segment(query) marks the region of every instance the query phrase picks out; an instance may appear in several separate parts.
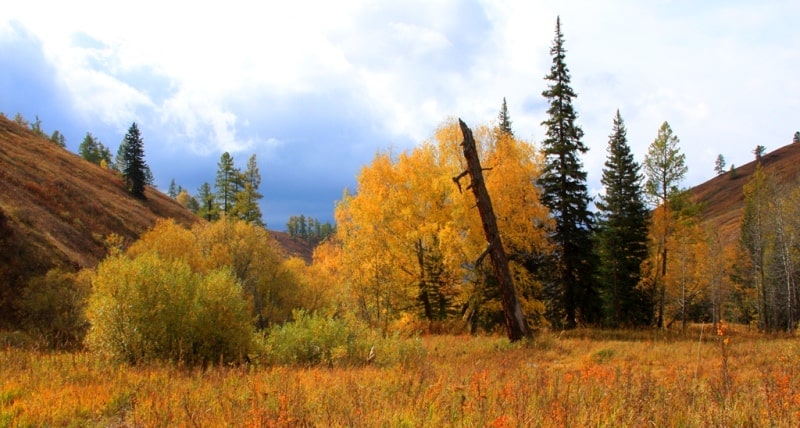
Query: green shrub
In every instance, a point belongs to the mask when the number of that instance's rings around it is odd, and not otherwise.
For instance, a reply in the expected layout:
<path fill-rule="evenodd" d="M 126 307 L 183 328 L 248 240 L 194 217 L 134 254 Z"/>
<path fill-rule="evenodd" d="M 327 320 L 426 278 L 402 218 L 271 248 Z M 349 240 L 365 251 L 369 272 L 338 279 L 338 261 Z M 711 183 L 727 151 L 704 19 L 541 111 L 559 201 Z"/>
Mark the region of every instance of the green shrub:
<path fill-rule="evenodd" d="M 88 297 L 91 290 L 91 273 L 87 271 L 79 273 L 65 272 L 59 269 L 52 269 L 44 276 L 32 278 L 23 291 L 18 306 L 26 329 L 33 337 L 37 337 L 49 348 L 69 349 L 79 347 L 82 343 L 88 328 L 88 323 L 84 313 Z"/>
<path fill-rule="evenodd" d="M 397 336 L 390 338 L 383 338 L 374 330 L 369 329 L 365 324 L 352 317 L 323 316 L 318 314 L 310 314 L 302 310 L 295 310 L 293 321 L 272 328 L 264 342 L 264 361 L 270 364 L 311 366 L 315 365 L 340 366 L 349 366 L 369 364 L 390 365 L 398 363 L 413 364 L 422 358 L 425 352 L 420 341 L 416 339 L 402 339 Z"/>
<path fill-rule="evenodd" d="M 133 259 L 123 256 L 111 257 L 100 264 L 94 279 L 87 315 L 91 325 L 87 339 L 88 344 L 91 349 L 131 363 L 149 360 L 169 360 L 186 362 L 190 364 L 239 361 L 250 352 L 253 333 L 245 300 L 240 286 L 229 269 L 214 270 L 205 275 L 193 272 L 187 262 L 179 259 L 164 260 L 155 253 L 147 252 Z"/>

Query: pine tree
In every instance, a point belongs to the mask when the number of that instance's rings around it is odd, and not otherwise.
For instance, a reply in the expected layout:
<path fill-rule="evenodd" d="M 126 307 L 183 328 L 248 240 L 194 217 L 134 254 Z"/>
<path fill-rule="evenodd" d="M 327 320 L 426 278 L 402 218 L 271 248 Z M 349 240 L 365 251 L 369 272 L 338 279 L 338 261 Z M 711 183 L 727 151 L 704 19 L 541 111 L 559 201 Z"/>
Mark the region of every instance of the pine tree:
<path fill-rule="evenodd" d="M 198 190 L 197 199 L 198 205 L 197 215 L 209 221 L 215 220 L 219 218 L 215 196 L 208 182 L 204 182 Z"/>
<path fill-rule="evenodd" d="M 81 157 L 86 160 L 95 164 L 99 164 L 100 160 L 98 144 L 97 140 L 93 137 L 91 133 L 87 132 L 86 136 L 80 145 L 78 152 Z"/>
<path fill-rule="evenodd" d="M 550 51 L 553 61 L 550 72 L 545 78 L 549 82 L 548 87 L 542 94 L 549 102 L 548 119 L 543 122 L 547 130 L 543 145 L 545 157 L 545 168 L 537 183 L 542 189 L 542 203 L 549 208 L 556 221 L 556 228 L 552 238 L 556 247 L 557 266 L 554 279 L 567 328 L 574 328 L 579 321 L 593 323 L 599 319 L 600 306 L 594 283 L 594 276 L 597 263 L 592 246 L 593 217 L 588 207 L 591 200 L 587 192 L 586 175 L 578 155 L 588 150 L 581 140 L 584 132 L 576 123 L 577 116 L 571 101 L 577 96 L 570 86 L 570 76 L 565 61 L 564 41 L 559 18 L 556 24 L 556 35 Z"/>
<path fill-rule="evenodd" d="M 239 191 L 240 173 L 235 167 L 233 157 L 227 152 L 222 154 L 219 162 L 215 185 L 217 202 L 219 205 L 220 214 L 227 215 L 232 213 L 236 200 L 236 195 Z"/>
<path fill-rule="evenodd" d="M 510 136 L 514 136 L 511 126 L 512 123 L 510 119 L 507 107 L 506 99 L 504 96 L 502 104 L 501 109 L 498 115 L 498 124 L 495 132 L 497 138 L 504 134 Z"/>
<path fill-rule="evenodd" d="M 66 146 L 66 137 L 57 130 L 54 130 L 52 134 L 51 133 L 50 141 L 59 146 L 60 147 L 65 148 Z"/>
<path fill-rule="evenodd" d="M 605 187 L 605 193 L 597 204 L 599 215 L 598 251 L 600 258 L 600 274 L 606 321 L 611 327 L 630 326 L 643 326 L 652 323 L 652 294 L 636 289 L 641 277 L 640 266 L 647 257 L 648 218 L 649 212 L 643 198 L 642 174 L 640 172 L 640 165 L 636 163 L 627 142 L 626 128 L 618 110 L 613 122 L 612 133 L 609 137 L 608 153 L 601 182 Z"/>
<path fill-rule="evenodd" d="M 170 183 L 168 190 L 168 196 L 173 199 L 176 199 L 180 192 L 176 183 L 174 179 L 175 178 L 173 178 Z"/>
<path fill-rule="evenodd" d="M 258 192 L 261 181 L 261 177 L 256 160 L 256 155 L 254 154 L 249 158 L 246 170 L 241 175 L 240 179 L 243 184 L 242 188 L 236 195 L 236 205 L 235 210 L 240 219 L 260 226 L 264 226 L 262 218 L 262 214 L 259 205 L 259 200 L 264 196 Z"/>
<path fill-rule="evenodd" d="M 144 193 L 145 185 L 152 181 L 152 176 L 146 163 L 144 157 L 144 150 L 143 141 L 139 130 L 135 122 L 134 122 L 129 129 L 121 146 L 124 146 L 123 157 L 123 168 L 121 171 L 127 187 L 130 193 L 134 196 L 140 198 L 145 198 Z"/>
<path fill-rule="evenodd" d="M 653 283 L 657 290 L 658 313 L 657 324 L 659 328 L 663 328 L 664 318 L 664 307 L 666 296 L 666 289 L 665 278 L 667 271 L 668 259 L 667 240 L 669 236 L 671 227 L 671 211 L 669 202 L 673 196 L 679 193 L 678 185 L 683 179 L 687 171 L 685 164 L 685 155 L 680 152 L 678 138 L 674 133 L 666 120 L 659 129 L 657 137 L 649 147 L 644 163 L 646 177 L 645 190 L 655 204 L 658 212 L 654 213 L 661 217 L 660 230 L 654 231 L 656 242 L 656 259 Z"/>
<path fill-rule="evenodd" d="M 722 154 L 719 154 L 716 159 L 714 171 L 718 174 L 716 175 L 721 175 L 725 173 L 725 169 L 726 163 L 724 158 Z"/>

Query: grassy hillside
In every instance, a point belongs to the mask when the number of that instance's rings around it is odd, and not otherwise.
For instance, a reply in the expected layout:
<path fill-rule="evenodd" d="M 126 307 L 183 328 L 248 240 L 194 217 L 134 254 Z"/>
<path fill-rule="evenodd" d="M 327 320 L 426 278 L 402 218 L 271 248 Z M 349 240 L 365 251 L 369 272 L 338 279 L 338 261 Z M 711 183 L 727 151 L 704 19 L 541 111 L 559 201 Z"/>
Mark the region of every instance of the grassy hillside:
<path fill-rule="evenodd" d="M 145 192 L 146 200 L 140 200 L 129 196 L 121 179 L 113 172 L 88 162 L 4 117 L 0 117 L 0 324 L 14 320 L 13 301 L 20 289 L 31 276 L 41 274 L 53 267 L 74 268 L 95 266 L 106 253 L 104 239 L 112 232 L 131 242 L 155 223 L 158 218 L 173 218 L 184 225 L 199 221 L 195 215 L 156 189 L 148 187 Z"/>
<path fill-rule="evenodd" d="M 742 166 L 737 167 L 734 171 L 729 171 L 691 189 L 692 199 L 704 206 L 703 217 L 705 223 L 710 227 L 720 231 L 724 243 L 735 243 L 739 238 L 740 228 L 744 207 L 744 197 L 743 188 L 755 170 L 756 164 L 755 160 Z M 763 156 L 761 162 L 767 174 L 772 175 L 778 184 L 796 184 L 798 179 L 798 165 L 800 165 L 800 144 L 791 144 L 775 150 Z"/>

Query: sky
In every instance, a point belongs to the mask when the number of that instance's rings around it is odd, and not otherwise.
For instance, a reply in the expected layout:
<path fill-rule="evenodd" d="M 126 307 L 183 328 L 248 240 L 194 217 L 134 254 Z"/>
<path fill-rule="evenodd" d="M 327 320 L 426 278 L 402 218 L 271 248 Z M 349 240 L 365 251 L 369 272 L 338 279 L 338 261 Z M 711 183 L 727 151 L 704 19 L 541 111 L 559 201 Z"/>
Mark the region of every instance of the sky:
<path fill-rule="evenodd" d="M 75 152 L 88 131 L 114 152 L 133 121 L 142 132 L 147 160 L 159 188 L 166 191 L 171 180 L 194 193 L 206 181 L 213 185 L 220 155 L 227 150 L 242 169 L 254 153 L 262 176 L 262 213 L 269 229 L 283 230 L 290 215 L 304 215 L 332 223 L 335 204 L 346 188 L 355 191 L 358 172 L 380 152 L 408 150 L 430 138 L 447 118 L 461 117 L 469 126 L 494 125 L 504 96 L 516 136 L 538 145 L 544 137 L 547 103 L 541 94 L 547 83 L 556 18 L 560 16 L 578 117 L 589 151 L 582 157 L 591 194 L 598 195 L 613 117 L 618 108 L 628 130 L 628 142 L 640 163 L 665 120 L 679 139 L 689 171 L 682 185 L 687 188 L 713 178 L 716 157 L 722 153 L 729 166 L 751 162 L 756 145 L 764 145 L 768 152 L 790 143 L 800 124 L 800 2 L 793 0 L 760 0 L 548 1 L 543 0 L 475 1 L 395 0 L 170 2 L 145 0 L 121 7 L 114 1 L 55 2 L 30 0 L 6 3 L 0 18 L 0 111 L 12 118 L 18 112 L 31 122 L 38 115 L 47 134 L 57 129 L 66 136 L 68 149 Z"/>

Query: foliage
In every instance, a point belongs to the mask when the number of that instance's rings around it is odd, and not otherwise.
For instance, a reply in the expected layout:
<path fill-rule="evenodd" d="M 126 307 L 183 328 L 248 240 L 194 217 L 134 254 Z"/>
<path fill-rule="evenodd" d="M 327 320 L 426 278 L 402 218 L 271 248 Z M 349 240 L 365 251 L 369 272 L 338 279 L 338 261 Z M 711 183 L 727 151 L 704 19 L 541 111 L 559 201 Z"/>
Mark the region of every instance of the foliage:
<path fill-rule="evenodd" d="M 685 176 L 688 169 L 685 164 L 685 155 L 680 152 L 678 137 L 674 133 L 666 120 L 661 126 L 655 139 L 648 148 L 644 163 L 645 174 L 647 178 L 645 185 L 645 190 L 647 195 L 657 208 L 653 213 L 654 218 L 651 224 L 651 239 L 652 237 L 650 268 L 651 277 L 648 281 L 652 290 L 656 294 L 657 308 L 657 324 L 659 328 L 664 326 L 666 291 L 665 277 L 668 270 L 668 243 L 673 225 L 672 221 L 674 213 L 670 206 L 670 201 L 679 191 L 679 185 Z"/>
<path fill-rule="evenodd" d="M 0 349 L 0 420 L 12 426 L 459 426 L 463 427 L 510 426 L 797 426 L 800 422 L 800 381 L 790 363 L 800 356 L 796 338 L 778 336 L 768 340 L 734 325 L 714 330 L 697 325 L 686 334 L 648 330 L 624 331 L 572 330 L 563 334 L 543 333 L 537 340 L 518 345 L 496 337 L 439 336 L 413 340 L 391 340 L 387 347 L 375 345 L 376 360 L 386 353 L 401 355 L 400 348 L 410 349 L 408 364 L 376 364 L 351 367 L 291 367 L 223 366 L 188 370 L 173 364 L 155 363 L 133 367 L 112 364 L 89 353 L 49 353 Z"/>
<path fill-rule="evenodd" d="M 538 183 L 542 190 L 541 200 L 555 220 L 556 226 L 551 238 L 555 245 L 554 276 L 551 280 L 551 308 L 559 307 L 564 312 L 552 311 L 549 319 L 554 323 L 563 319 L 566 328 L 574 328 L 579 323 L 593 323 L 599 321 L 600 309 L 594 276 L 597 262 L 590 237 L 594 226 L 593 216 L 588 207 L 591 200 L 587 189 L 585 172 L 579 156 L 589 149 L 582 143 L 583 131 L 576 123 L 577 114 L 571 101 L 577 96 L 570 86 L 570 74 L 565 62 L 564 38 L 561 30 L 560 17 L 556 23 L 555 38 L 551 47 L 552 64 L 550 72 L 545 78 L 550 84 L 541 94 L 549 101 L 548 118 L 541 123 L 546 126 L 546 137 L 543 141 L 543 150 L 545 157 L 545 166 Z"/>
<path fill-rule="evenodd" d="M 377 343 L 378 335 L 364 324 L 351 317 L 345 318 L 308 313 L 301 309 L 293 312 L 293 321 L 272 328 L 265 340 L 266 353 L 265 358 L 269 364 L 311 366 L 315 365 L 342 366 L 365 365 L 368 361 L 371 347 Z"/>
<path fill-rule="evenodd" d="M 498 117 L 498 124 L 495 133 L 496 133 L 495 138 L 499 139 L 503 133 L 513 137 L 514 136 L 513 131 L 511 127 L 512 122 L 509 115 L 506 100 L 506 98 L 504 97 Z"/>
<path fill-rule="evenodd" d="M 316 219 L 311 217 L 307 217 L 302 214 L 298 216 L 294 215 L 290 216 L 286 226 L 289 237 L 302 239 L 311 243 L 319 243 L 335 233 L 335 226 L 329 222 L 323 223 Z"/>
<path fill-rule="evenodd" d="M 622 325 L 635 326 L 650 325 L 652 317 L 652 295 L 646 290 L 637 287 L 641 278 L 640 268 L 647 256 L 648 221 L 649 213 L 643 199 L 642 178 L 639 165 L 635 162 L 627 141 L 625 126 L 618 110 L 609 139 L 608 153 L 601 181 L 606 188 L 597 205 L 599 212 L 598 251 L 600 259 L 600 274 L 606 324 L 615 328 Z"/>
<path fill-rule="evenodd" d="M 760 163 L 751 177 L 744 187 L 745 206 L 741 229 L 741 246 L 746 256 L 747 265 L 750 271 L 743 282 L 756 293 L 759 328 L 766 331 L 794 331 L 800 319 L 800 256 L 797 251 L 798 246 L 796 237 L 800 234 L 800 208 L 800 189 L 797 185 L 789 187 L 777 186 L 774 178 L 766 173 Z"/>
<path fill-rule="evenodd" d="M 673 132 L 668 122 L 664 121 L 659 129 L 657 137 L 648 148 L 644 163 L 645 174 L 647 178 L 645 185 L 646 194 L 651 197 L 655 205 L 666 205 L 670 197 L 678 192 L 680 183 L 686 175 L 688 168 L 685 164 L 685 154 L 681 153 L 679 146 L 680 139 Z"/>
<path fill-rule="evenodd" d="M 160 257 L 158 252 L 150 251 L 132 258 L 121 256 L 111 257 L 100 264 L 93 282 L 93 289 L 87 313 L 91 326 L 87 339 L 90 349 L 130 363 L 154 360 L 184 361 L 190 363 L 209 363 L 239 361 L 250 352 L 253 333 L 241 287 L 230 269 L 217 269 L 203 275 L 193 272 L 188 262 L 178 258 L 171 259 Z"/>
<path fill-rule="evenodd" d="M 241 221 L 224 218 L 220 222 L 197 224 L 190 231 L 170 221 L 161 221 L 151 230 L 142 235 L 140 239 L 129 248 L 127 254 L 133 258 L 153 251 L 162 258 L 187 262 L 193 272 L 207 274 L 220 269 L 229 269 L 241 286 L 250 306 L 252 323 L 258 328 L 265 328 L 273 323 L 279 323 L 290 319 L 292 309 L 301 307 L 298 281 L 293 271 L 287 268 L 276 243 L 263 228 Z"/>
<path fill-rule="evenodd" d="M 64 135 L 57 130 L 54 130 L 50 137 L 50 141 L 58 146 L 62 148 L 66 148 L 66 139 Z"/>
<path fill-rule="evenodd" d="M 477 322 L 480 313 L 494 310 L 497 293 L 485 292 L 496 287 L 475 263 L 486 246 L 473 196 L 459 191 L 451 179 L 465 168 L 459 146 L 462 137 L 457 124 L 451 120 L 438 129 L 433 140 L 402 154 L 381 153 L 358 175 L 358 194 L 346 194 L 336 209 L 337 241 L 341 246 L 341 280 L 349 289 L 352 296 L 351 308 L 372 325 L 386 330 L 396 320 L 409 313 L 429 321 L 437 321 L 456 316 L 460 310 L 468 310 L 468 316 Z M 532 146 L 508 136 L 495 140 L 493 131 L 486 127 L 478 127 L 475 133 L 486 164 L 493 168 L 485 173 L 487 186 L 491 193 L 504 243 L 520 264 L 548 250 L 546 235 L 549 222 L 546 209 L 539 203 L 538 189 L 532 185 L 540 171 L 539 159 Z M 518 293 L 532 309 L 529 322 L 539 326 L 544 309 L 539 299 L 539 283 L 529 275 L 521 275 L 525 280 L 518 283 Z"/>
<path fill-rule="evenodd" d="M 722 154 L 719 154 L 716 159 L 715 161 L 715 165 L 714 170 L 717 175 L 721 175 L 725 173 L 726 162 Z"/>
<path fill-rule="evenodd" d="M 200 209 L 200 206 L 196 198 L 192 197 L 185 189 L 181 189 L 181 190 L 176 196 L 175 200 L 182 206 L 188 209 L 194 213 L 198 213 Z"/>
<path fill-rule="evenodd" d="M 240 175 L 241 189 L 235 194 L 235 205 L 233 210 L 236 217 L 259 226 L 264 227 L 261 210 L 258 204 L 263 195 L 259 192 L 259 188 L 261 181 L 261 176 L 257 165 L 255 153 L 249 158 L 246 170 Z"/>
<path fill-rule="evenodd" d="M 118 164 L 128 190 L 132 195 L 138 198 L 144 198 L 144 191 L 145 185 L 152 183 L 152 174 L 144 159 L 144 146 L 141 134 L 135 122 L 134 122 L 128 130 L 120 147 L 122 157 L 120 161 L 118 153 Z"/>
<path fill-rule="evenodd" d="M 112 163 L 112 158 L 110 149 L 94 137 L 91 133 L 88 132 L 79 147 L 78 154 L 86 160 L 95 164 L 100 165 L 104 160 L 107 165 Z"/>
<path fill-rule="evenodd" d="M 197 215 L 209 221 L 217 220 L 219 217 L 219 212 L 217 208 L 216 197 L 212 191 L 209 182 L 204 182 L 198 190 L 197 199 L 199 206 L 197 213 Z"/>
<path fill-rule="evenodd" d="M 19 306 L 25 327 L 31 334 L 42 339 L 48 348 L 77 348 L 81 346 L 85 335 L 88 329 L 88 322 L 84 313 L 88 297 L 91 290 L 91 271 L 83 271 L 79 273 L 66 272 L 59 269 L 52 269 L 44 276 L 32 278 L 23 292 L 19 302 Z"/>
<path fill-rule="evenodd" d="M 233 158 L 228 152 L 224 152 L 221 156 L 218 164 L 218 168 L 215 185 L 216 192 L 215 196 L 218 204 L 218 209 L 221 215 L 229 215 L 233 209 L 240 186 L 240 173 L 235 167 Z"/>
<path fill-rule="evenodd" d="M 199 196 L 201 207 L 201 215 L 209 220 L 214 220 L 220 215 L 243 220 L 263 227 L 262 213 L 258 204 L 263 195 L 259 191 L 261 177 L 254 154 L 249 158 L 246 170 L 243 172 L 235 166 L 234 158 L 226 151 L 221 155 L 218 167 L 215 184 L 216 193 L 212 194 L 205 184 L 201 187 Z"/>

